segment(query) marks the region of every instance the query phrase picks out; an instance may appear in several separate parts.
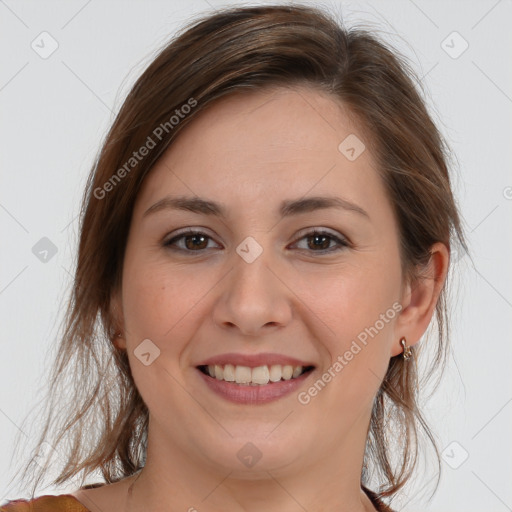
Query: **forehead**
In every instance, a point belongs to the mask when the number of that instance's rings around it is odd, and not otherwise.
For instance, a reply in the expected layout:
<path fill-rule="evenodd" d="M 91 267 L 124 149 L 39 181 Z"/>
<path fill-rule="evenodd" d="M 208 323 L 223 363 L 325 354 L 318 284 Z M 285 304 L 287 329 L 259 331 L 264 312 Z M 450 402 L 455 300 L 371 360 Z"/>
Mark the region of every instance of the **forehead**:
<path fill-rule="evenodd" d="M 207 107 L 184 131 L 175 142 L 172 160 L 178 162 L 184 155 L 189 160 L 195 158 L 205 158 L 204 151 L 186 155 L 190 142 L 215 156 L 226 155 L 231 159 L 240 158 L 247 162 L 242 149 L 270 160 L 274 158 L 298 159 L 308 153 L 320 153 L 337 158 L 339 154 L 338 145 L 349 135 L 358 133 L 360 140 L 364 137 L 347 108 L 324 93 L 308 88 L 303 87 L 295 89 L 282 88 L 246 93 L 237 93 L 222 99 Z"/>
<path fill-rule="evenodd" d="M 205 197 L 225 201 L 227 195 L 231 202 L 245 205 L 270 201 L 280 201 L 287 196 L 293 197 L 339 191 L 346 198 L 361 201 L 364 194 L 370 200 L 384 193 L 371 154 L 367 149 L 368 143 L 355 118 L 343 105 L 324 93 L 308 88 L 286 89 L 281 88 L 247 93 L 237 93 L 222 99 L 207 107 L 184 129 L 148 175 L 139 194 L 138 202 L 148 203 L 159 199 L 164 191 Z"/>

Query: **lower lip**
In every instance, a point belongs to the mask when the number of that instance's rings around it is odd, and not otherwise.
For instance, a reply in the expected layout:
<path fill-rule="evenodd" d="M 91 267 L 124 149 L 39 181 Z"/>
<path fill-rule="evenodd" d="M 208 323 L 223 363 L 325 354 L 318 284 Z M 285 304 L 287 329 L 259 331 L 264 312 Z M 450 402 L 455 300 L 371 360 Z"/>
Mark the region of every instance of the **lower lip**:
<path fill-rule="evenodd" d="M 310 371 L 294 379 L 277 381 L 278 382 L 255 386 L 249 385 L 242 385 L 213 378 L 203 373 L 201 370 L 197 369 L 207 386 L 214 392 L 229 401 L 241 404 L 261 404 L 270 402 L 278 399 L 297 391 L 313 371 Z"/>

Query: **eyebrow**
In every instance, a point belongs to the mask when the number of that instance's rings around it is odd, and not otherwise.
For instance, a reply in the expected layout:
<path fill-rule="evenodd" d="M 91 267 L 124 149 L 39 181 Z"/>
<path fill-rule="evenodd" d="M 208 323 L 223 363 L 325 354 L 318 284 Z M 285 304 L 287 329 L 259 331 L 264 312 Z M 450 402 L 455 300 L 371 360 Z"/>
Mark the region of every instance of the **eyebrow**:
<path fill-rule="evenodd" d="M 282 218 L 322 209 L 333 208 L 342 209 L 360 214 L 370 220 L 369 214 L 361 207 L 343 198 L 331 196 L 316 196 L 314 197 L 303 198 L 292 200 L 283 200 L 280 206 L 279 212 Z M 225 219 L 227 216 L 227 209 L 224 205 L 198 197 L 176 196 L 166 196 L 147 209 L 143 215 L 145 217 L 160 211 L 169 209 L 173 209 L 189 211 L 200 214 L 215 216 Z"/>

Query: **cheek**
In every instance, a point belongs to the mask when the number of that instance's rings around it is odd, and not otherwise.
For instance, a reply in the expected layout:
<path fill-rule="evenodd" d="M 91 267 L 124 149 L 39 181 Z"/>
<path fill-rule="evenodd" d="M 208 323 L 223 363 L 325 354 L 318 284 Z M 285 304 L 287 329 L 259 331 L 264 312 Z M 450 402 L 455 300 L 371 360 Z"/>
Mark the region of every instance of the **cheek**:
<path fill-rule="evenodd" d="M 396 314 L 393 307 L 400 295 L 400 271 L 397 265 L 390 261 L 388 266 L 385 261 L 381 264 L 345 266 L 313 276 L 298 276 L 294 288 L 297 294 L 308 306 L 328 334 L 325 341 L 333 355 L 339 355 L 339 350 L 343 350 L 347 341 L 357 338 L 359 334 L 377 323 L 378 333 L 387 336 Z M 381 320 L 383 313 L 385 317 Z"/>
<path fill-rule="evenodd" d="M 205 292 L 205 283 L 193 278 L 193 272 L 184 266 L 180 268 L 170 267 L 167 263 L 155 262 L 143 254 L 133 255 L 126 259 L 123 280 L 123 307 L 130 364 L 136 385 L 145 402 L 151 411 L 165 416 L 167 411 L 185 404 L 190 407 L 187 394 L 182 391 L 184 384 L 181 371 L 182 356 L 189 340 L 193 338 L 198 323 L 193 319 L 198 310 L 197 306 Z M 145 343 L 151 358 L 148 365 L 142 364 L 139 358 L 141 342 L 148 339 L 155 345 Z M 166 421 L 170 424 L 176 420 L 171 414 Z"/>
<path fill-rule="evenodd" d="M 330 363 L 329 370 L 323 369 L 325 378 L 330 381 L 331 392 L 325 394 L 325 399 L 355 410 L 365 410 L 369 407 L 385 373 L 389 363 L 391 347 L 396 341 L 394 326 L 400 310 L 400 269 L 396 261 L 382 259 L 380 263 L 340 269 L 332 274 L 315 280 L 315 287 L 311 287 L 311 281 L 301 281 L 302 292 L 297 293 L 307 297 L 308 304 L 316 317 L 322 321 L 317 323 L 322 326 L 325 336 L 321 338 L 321 347 L 326 353 L 326 358 Z M 347 409 L 343 407 L 339 409 L 341 415 L 345 414 Z"/>
<path fill-rule="evenodd" d="M 163 341 L 179 323 L 180 319 L 191 309 L 196 295 L 190 279 L 183 272 L 177 271 L 172 272 L 164 265 L 150 265 L 146 263 L 138 269 L 126 267 L 126 277 L 123 283 L 123 299 L 125 319 L 128 333 L 134 338 L 141 337 Z"/>

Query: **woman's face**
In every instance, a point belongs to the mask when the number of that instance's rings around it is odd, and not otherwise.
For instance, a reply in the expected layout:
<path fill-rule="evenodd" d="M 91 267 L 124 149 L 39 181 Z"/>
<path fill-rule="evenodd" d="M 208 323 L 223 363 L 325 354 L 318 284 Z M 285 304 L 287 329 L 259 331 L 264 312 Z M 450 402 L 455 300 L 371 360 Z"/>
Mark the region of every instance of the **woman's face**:
<path fill-rule="evenodd" d="M 136 202 L 126 250 L 120 304 L 123 333 L 135 382 L 150 412 L 150 447 L 155 457 L 181 456 L 189 464 L 229 471 L 247 478 L 259 469 L 277 474 L 334 460 L 358 460 L 362 457 L 373 400 L 392 356 L 400 353 L 398 322 L 402 291 L 398 228 L 386 193 L 362 134 L 338 104 L 318 91 L 302 89 L 284 89 L 231 96 L 208 108 L 186 128 L 145 180 Z M 314 367 L 295 379 L 287 366 L 308 368 Z M 195 206 L 185 201 L 178 207 L 172 201 L 178 198 L 196 201 Z M 339 201 L 335 206 L 321 206 L 323 201 Z"/>

